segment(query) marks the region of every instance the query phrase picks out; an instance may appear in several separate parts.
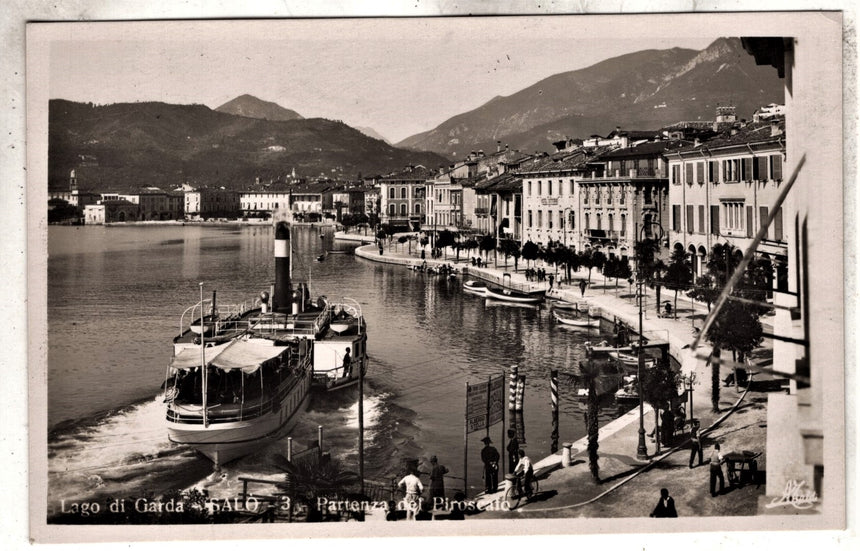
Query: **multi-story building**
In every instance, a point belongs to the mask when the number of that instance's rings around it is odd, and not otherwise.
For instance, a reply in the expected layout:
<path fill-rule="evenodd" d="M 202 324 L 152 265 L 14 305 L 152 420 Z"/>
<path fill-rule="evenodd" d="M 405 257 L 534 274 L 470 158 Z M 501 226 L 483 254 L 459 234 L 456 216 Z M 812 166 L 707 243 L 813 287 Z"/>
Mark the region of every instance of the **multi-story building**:
<path fill-rule="evenodd" d="M 320 220 L 327 214 L 334 216 L 333 198 L 336 187 L 333 182 L 316 182 L 293 186 L 289 200 L 290 209 L 297 220 L 316 221 Z"/>
<path fill-rule="evenodd" d="M 134 222 L 140 220 L 140 209 L 138 204 L 124 199 L 106 199 L 84 207 L 84 223 L 88 225 L 99 225 L 108 223 L 123 222 Z"/>
<path fill-rule="evenodd" d="M 380 214 L 381 222 L 402 230 L 410 230 L 417 231 L 426 221 L 426 207 L 425 203 L 426 193 L 426 182 L 434 177 L 434 172 L 421 165 L 414 166 L 410 165 L 404 170 L 379 179 L 380 191 Z"/>
<path fill-rule="evenodd" d="M 425 189 L 426 217 L 424 228 L 439 231 L 445 229 L 455 231 L 466 228 L 463 216 L 463 186 L 461 182 L 464 178 L 459 179 L 452 177 L 452 171 L 446 171 L 427 181 Z"/>
<path fill-rule="evenodd" d="M 172 220 L 184 218 L 184 194 L 177 192 L 168 192 L 156 187 L 147 187 L 140 190 L 138 197 L 139 220 L 143 221 Z"/>
<path fill-rule="evenodd" d="M 785 151 L 784 118 L 738 126 L 707 141 L 665 152 L 670 172 L 669 200 L 671 207 L 671 220 L 668 233 L 670 245 L 688 252 L 693 263 L 694 273 L 701 276 L 708 255 L 715 243 L 730 243 L 743 251 L 750 245 L 756 232 L 767 219 L 770 209 L 781 189 Z M 780 207 L 759 251 L 777 260 L 776 264 L 784 271 L 787 246 L 783 212 Z"/>
<path fill-rule="evenodd" d="M 241 210 L 240 193 L 234 190 L 201 188 L 184 191 L 184 210 L 186 218 L 202 219 L 215 218 L 236 217 Z"/>
<path fill-rule="evenodd" d="M 579 209 L 579 189 L 578 180 L 584 177 L 590 170 L 586 162 L 596 151 L 592 148 L 576 147 L 572 149 L 563 149 L 550 157 L 543 159 L 535 166 L 519 171 L 523 181 L 522 197 L 525 214 L 523 225 L 524 241 L 530 241 L 547 246 L 551 240 L 573 246 L 577 245 L 579 240 L 575 234 Z"/>
<path fill-rule="evenodd" d="M 261 184 L 258 178 L 251 189 L 239 193 L 239 207 L 243 215 L 257 217 L 263 215 L 267 215 L 277 210 L 286 208 L 291 202 L 291 188 L 287 183 L 278 181 L 267 184 Z"/>
<path fill-rule="evenodd" d="M 593 169 L 588 177 L 579 180 L 579 193 L 578 216 L 580 223 L 577 233 L 579 248 L 596 247 L 623 257 L 632 255 L 635 242 L 641 238 L 658 238 L 666 230 L 668 223 L 668 170 L 664 153 L 680 146 L 685 142 L 658 140 L 618 149 L 603 154 L 589 163 Z M 667 245 L 664 239 L 660 246 Z"/>

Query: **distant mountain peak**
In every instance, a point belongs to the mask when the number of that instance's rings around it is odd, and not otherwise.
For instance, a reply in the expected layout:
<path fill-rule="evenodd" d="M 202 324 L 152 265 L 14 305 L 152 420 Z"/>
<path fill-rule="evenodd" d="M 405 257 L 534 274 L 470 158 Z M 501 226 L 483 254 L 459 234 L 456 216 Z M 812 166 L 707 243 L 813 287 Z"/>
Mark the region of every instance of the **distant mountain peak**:
<path fill-rule="evenodd" d="M 304 119 L 301 115 L 294 111 L 283 107 L 276 103 L 262 100 L 250 94 L 243 94 L 216 108 L 215 111 L 235 115 L 252 118 L 276 121 L 285 121 L 289 120 Z"/>

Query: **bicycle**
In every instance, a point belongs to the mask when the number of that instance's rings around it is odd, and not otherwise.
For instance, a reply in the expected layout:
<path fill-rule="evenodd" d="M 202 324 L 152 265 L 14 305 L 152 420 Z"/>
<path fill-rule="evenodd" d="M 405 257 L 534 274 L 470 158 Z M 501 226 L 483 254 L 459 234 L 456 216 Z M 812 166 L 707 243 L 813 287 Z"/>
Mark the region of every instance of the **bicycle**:
<path fill-rule="evenodd" d="M 505 494 L 505 501 L 507 502 L 509 510 L 515 510 L 520 504 L 521 500 L 525 497 L 526 501 L 530 500 L 532 496 L 536 495 L 539 491 L 539 482 L 537 478 L 532 477 L 531 484 L 531 492 L 528 496 L 523 492 L 525 484 L 524 478 L 520 476 L 518 483 L 512 484 Z"/>

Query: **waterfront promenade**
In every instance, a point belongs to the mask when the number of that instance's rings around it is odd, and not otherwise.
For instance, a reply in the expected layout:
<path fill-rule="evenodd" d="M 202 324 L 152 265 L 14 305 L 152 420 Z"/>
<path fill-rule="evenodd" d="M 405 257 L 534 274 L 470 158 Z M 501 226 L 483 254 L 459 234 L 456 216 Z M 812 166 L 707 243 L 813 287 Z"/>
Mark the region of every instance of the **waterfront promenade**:
<path fill-rule="evenodd" d="M 601 428 L 599 434 L 599 482 L 595 481 L 589 469 L 586 437 L 572 443 L 572 461 L 569 467 L 561 467 L 561 452 L 545 457 L 535 451 L 529 452 L 540 480 L 540 493 L 514 511 L 483 511 L 475 518 L 630 517 L 648 516 L 657 502 L 661 488 L 667 488 L 674 499 L 680 517 L 750 515 L 762 512 L 759 505 L 766 489 L 763 482 L 734 487 L 727 483 L 724 495 L 712 497 L 709 492 L 709 469 L 707 464 L 689 469 L 689 424 L 674 437 L 671 447 L 656 454 L 656 442 L 650 435 L 655 427 L 654 413 L 646 403 L 643 413 L 648 459 L 640 460 L 636 458 L 639 435 L 639 411 L 638 407 Z M 668 340 L 670 353 L 679 363 L 683 375 L 695 374 L 693 409 L 686 414 L 700 421 L 705 463 L 713 450 L 713 443 L 720 442 L 723 453 L 750 451 L 763 454 L 757 458 L 759 471 L 766 471 L 766 445 L 767 391 L 773 389 L 768 377 L 754 374 L 749 389 L 722 386 L 718 413 L 711 410 L 711 369 L 707 362 L 696 358 L 690 348 L 694 338 L 693 323 L 700 327 L 707 312 L 706 307 L 679 295 L 677 317 L 657 317 L 655 291 L 648 289 L 645 301 L 647 312 L 642 323 L 644 335 Z M 579 279 L 588 279 L 587 269 L 574 274 L 571 284 L 554 285 L 547 296 L 598 308 L 611 322 L 614 317 L 638 331 L 640 311 L 625 281 L 616 288 L 611 280 L 604 284 L 602 275 L 595 270 L 583 297 L 578 285 Z M 438 259 L 430 259 L 427 252 L 426 265 L 450 264 L 471 276 L 499 282 L 506 272 L 513 284 L 526 284 L 524 260 L 514 271 L 512 259 L 480 268 L 471 265 L 468 255 L 457 262 L 455 255 L 449 253 Z M 382 256 L 374 244 L 357 247 L 356 255 L 371 261 L 407 265 L 419 265 L 423 262 L 417 249 L 395 243 L 385 245 Z M 496 494 L 476 496 L 479 503 L 486 504 L 503 498 L 502 482 Z M 334 238 L 358 240 L 367 237 L 338 233 Z M 674 293 L 664 290 L 660 302 L 674 301 Z M 767 357 L 769 342 L 753 356 Z M 562 418 L 559 423 L 582 423 L 581 419 Z M 729 374 L 729 368 L 722 368 L 720 379 Z M 706 342 L 698 353 L 710 351 Z M 547 266 L 547 273 L 555 273 L 554 268 Z"/>

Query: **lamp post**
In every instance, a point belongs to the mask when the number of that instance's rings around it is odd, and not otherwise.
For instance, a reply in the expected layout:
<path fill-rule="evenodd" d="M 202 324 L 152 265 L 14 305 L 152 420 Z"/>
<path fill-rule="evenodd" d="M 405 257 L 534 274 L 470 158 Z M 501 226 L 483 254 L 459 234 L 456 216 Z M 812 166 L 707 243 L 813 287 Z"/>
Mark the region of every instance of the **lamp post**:
<path fill-rule="evenodd" d="M 640 258 L 643 252 L 641 244 L 643 240 L 642 236 L 650 226 L 656 226 L 658 230 L 658 234 L 655 241 L 659 243 L 662 239 L 663 231 L 661 224 L 650 221 L 643 223 L 642 227 L 638 229 L 637 236 L 639 244 L 638 254 L 636 255 L 637 277 L 637 281 L 639 300 L 639 309 L 638 313 L 639 321 L 639 344 L 637 350 L 637 379 L 639 398 L 639 422 L 637 455 L 637 459 L 643 460 L 647 460 L 647 448 L 645 440 L 644 417 L 644 406 L 642 380 L 641 376 L 644 369 L 643 344 L 643 303 L 642 298 L 644 279 L 639 271 Z M 659 433 L 657 437 L 659 440 Z"/>
<path fill-rule="evenodd" d="M 696 373 L 692 370 L 689 375 L 684 376 L 683 381 L 684 385 L 689 397 L 689 417 L 691 425 L 692 425 L 694 417 L 693 416 L 693 387 L 696 381 Z"/>

